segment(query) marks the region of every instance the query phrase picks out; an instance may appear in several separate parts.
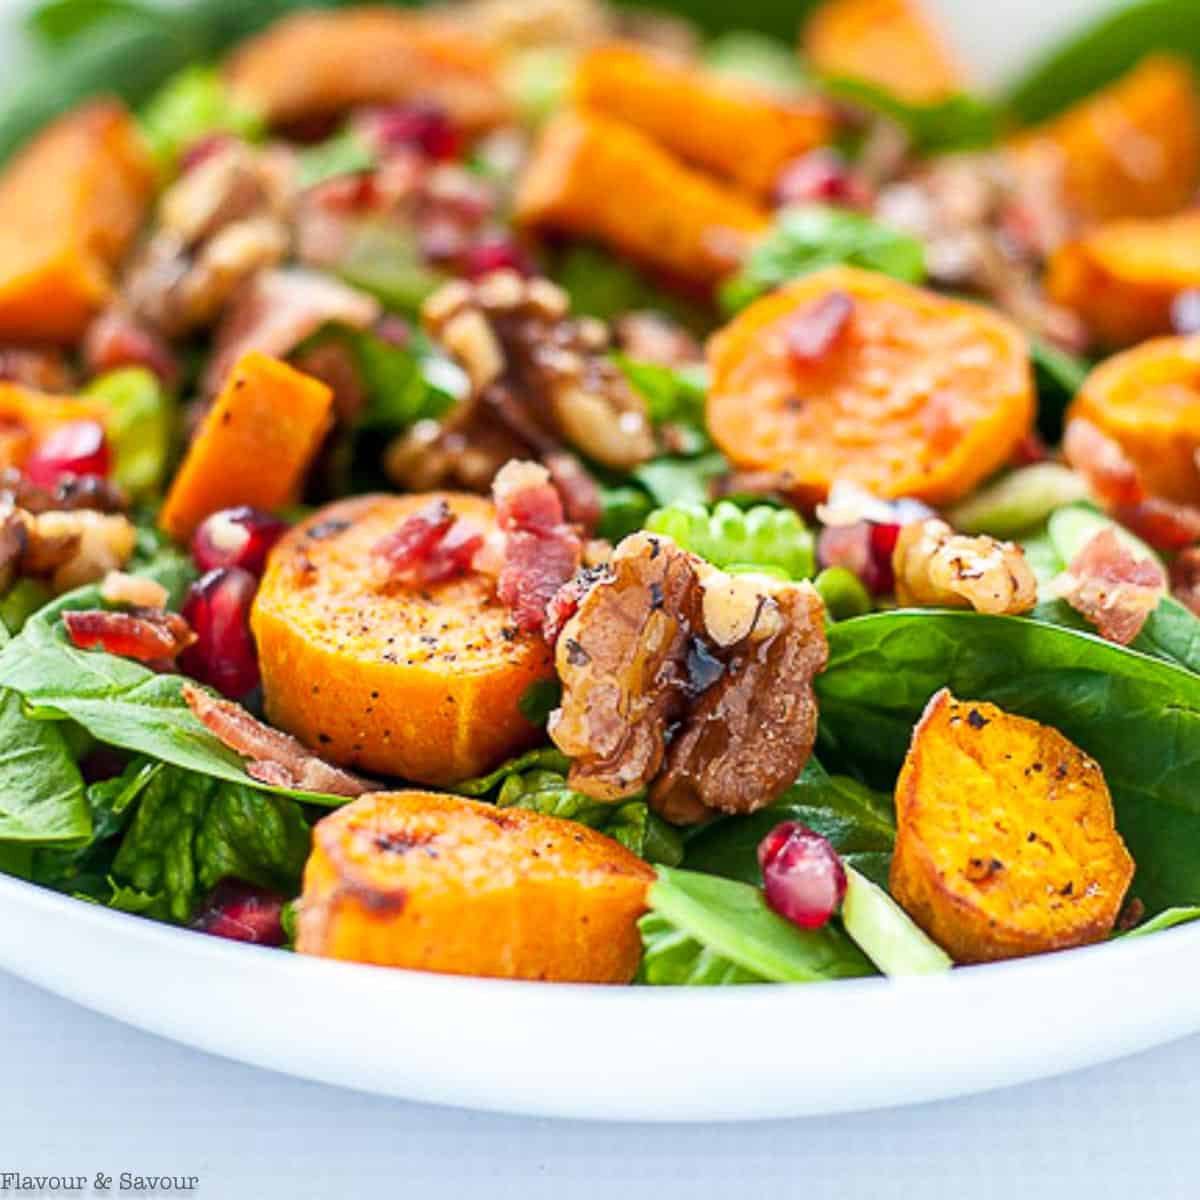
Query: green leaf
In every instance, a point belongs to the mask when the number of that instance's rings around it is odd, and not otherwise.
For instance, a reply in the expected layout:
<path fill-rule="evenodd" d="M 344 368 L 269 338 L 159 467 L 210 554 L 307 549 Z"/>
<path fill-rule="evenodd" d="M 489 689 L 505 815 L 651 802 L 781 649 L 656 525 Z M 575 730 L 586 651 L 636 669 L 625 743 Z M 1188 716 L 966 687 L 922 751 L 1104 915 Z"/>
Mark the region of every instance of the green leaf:
<path fill-rule="evenodd" d="M 115 454 L 114 476 L 134 500 L 144 499 L 156 493 L 164 483 L 171 449 L 177 412 L 173 398 L 163 388 L 154 374 L 145 368 L 128 367 L 106 373 L 88 385 L 83 394 L 104 400 L 108 408 L 107 433 Z"/>
<path fill-rule="evenodd" d="M 378 165 L 377 154 L 361 133 L 352 127 L 348 127 L 327 140 L 300 151 L 297 156 L 296 185 L 300 190 L 307 190 L 327 181 L 372 170 Z"/>
<path fill-rule="evenodd" d="M 758 844 L 781 822 L 795 821 L 826 837 L 846 864 L 856 868 L 874 881 L 886 884 L 895 836 L 895 821 L 891 796 L 876 792 L 846 776 L 830 776 L 816 759 L 812 757 L 798 780 L 773 804 L 750 815 L 721 817 L 688 839 L 684 861 L 687 868 L 761 886 L 762 877 L 757 855 Z"/>
<path fill-rule="evenodd" d="M 745 511 L 729 501 L 720 501 L 710 509 L 698 504 L 676 503 L 652 512 L 644 525 L 647 530 L 669 536 L 679 545 L 718 567 L 746 570 L 778 568 L 788 579 L 798 580 L 810 578 L 815 568 L 813 537 L 795 510 L 759 504 Z"/>
<path fill-rule="evenodd" d="M 182 676 L 155 673 L 137 662 L 98 651 L 77 649 L 67 638 L 60 618 L 65 610 L 101 607 L 98 585 L 70 592 L 30 617 L 19 636 L 0 649 L 0 686 L 20 694 L 32 715 L 50 720 L 70 718 L 101 742 L 146 755 L 198 773 L 252 788 L 302 796 L 312 803 L 341 804 L 345 799 L 265 787 L 245 774 L 240 758 L 221 744 L 193 715 L 181 696 Z M 189 562 L 175 555 L 159 569 L 144 572 L 177 591 L 193 572 Z"/>
<path fill-rule="evenodd" d="M 203 897 L 221 880 L 233 878 L 293 896 L 297 890 L 310 845 L 310 830 L 296 801 L 169 767 L 160 772 L 143 790 L 134 819 L 113 862 L 113 878 L 141 893 L 161 898 L 161 910 L 156 906 L 152 913 L 182 924 L 190 920 Z"/>
<path fill-rule="evenodd" d="M 244 140 L 257 141 L 263 136 L 265 125 L 262 115 L 231 95 L 219 69 L 203 65 L 192 65 L 173 75 L 147 103 L 140 115 L 142 129 L 160 166 L 168 172 L 174 171 L 183 152 L 204 138 L 219 133 L 228 133 Z"/>
<path fill-rule="evenodd" d="M 645 949 L 639 979 L 648 984 L 702 985 L 757 982 L 815 982 L 873 974 L 871 965 L 849 938 L 832 924 L 816 930 L 802 930 L 770 911 L 757 887 L 694 872 L 659 867 L 658 879 L 647 892 L 650 911 L 639 923 Z"/>
<path fill-rule="evenodd" d="M 529 685 L 519 700 L 519 711 L 531 724 L 541 727 L 545 726 L 551 713 L 559 706 L 561 695 L 561 687 L 557 678 L 536 681 Z"/>
<path fill-rule="evenodd" d="M 151 14 L 147 6 L 132 0 L 49 0 L 34 8 L 25 18 L 25 23 L 30 32 L 50 46 L 57 47 L 69 42 L 93 28 L 98 22 L 120 17 L 146 20 Z"/>
<path fill-rule="evenodd" d="M 602 513 L 595 535 L 615 544 L 629 534 L 643 528 L 645 520 L 655 505 L 643 489 L 628 485 L 609 485 L 601 483 L 599 487 L 602 507 Z"/>
<path fill-rule="evenodd" d="M 945 685 L 961 698 L 985 700 L 1058 729 L 1100 763 L 1115 801 L 1118 826 L 1138 866 L 1132 891 L 1152 915 L 1174 905 L 1200 903 L 1200 795 L 1194 783 L 1200 768 L 1200 677 L 1185 668 L 1081 632 L 1026 619 L 955 612 L 899 610 L 838 623 L 829 628 L 830 663 L 816 681 L 824 745 L 842 761 L 855 763 L 868 777 L 891 781 L 904 757 L 913 728 L 930 696 Z"/>
<path fill-rule="evenodd" d="M 811 85 L 793 44 L 794 38 L 783 40 L 746 29 L 722 34 L 703 49 L 702 60 L 709 69 L 722 76 L 766 89 L 785 97 L 794 97 L 804 93 Z"/>
<path fill-rule="evenodd" d="M 847 866 L 847 888 L 841 911 L 842 924 L 848 934 L 883 974 L 893 977 L 934 974 L 948 971 L 953 964 L 949 956 L 921 930 L 883 887 L 871 881 L 851 867 Z"/>
<path fill-rule="evenodd" d="M 557 772 L 561 777 L 570 769 L 570 759 L 554 747 L 547 746 L 531 750 L 509 760 L 486 775 L 458 783 L 454 788 L 455 793 L 471 797 L 484 797 L 496 792 L 511 777 L 534 771 Z"/>
<path fill-rule="evenodd" d="M 1184 55 L 1200 66 L 1200 31 L 1194 0 L 1145 0 L 1120 7 L 1040 56 L 1010 89 L 1005 102 L 1025 124 L 1043 121 L 1122 76 L 1147 54 L 1161 51 Z"/>
<path fill-rule="evenodd" d="M 711 448 L 705 428 L 705 404 L 708 385 L 708 370 L 701 364 L 677 367 L 632 359 L 622 354 L 613 357 L 631 385 L 646 401 L 650 418 L 655 424 L 670 423 L 694 429 L 703 439 L 701 448 Z"/>
<path fill-rule="evenodd" d="M 633 469 L 631 475 L 650 495 L 657 505 L 665 506 L 677 503 L 706 504 L 710 498 L 709 485 L 728 470 L 728 464 L 721 454 L 714 452 L 697 458 L 662 457 L 643 464 Z"/>
<path fill-rule="evenodd" d="M 1041 435 L 1049 444 L 1056 444 L 1062 437 L 1064 416 L 1067 406 L 1082 386 L 1092 366 L 1086 359 L 1067 352 L 1036 336 L 1031 336 L 1029 342 L 1038 400 L 1038 427 Z"/>
<path fill-rule="evenodd" d="M 720 295 L 722 306 L 727 312 L 737 312 L 759 296 L 804 275 L 832 265 L 847 264 L 873 270 L 910 283 L 920 283 L 925 277 L 924 248 L 919 240 L 860 213 L 822 205 L 807 205 L 780 210 L 772 227 L 755 242 L 740 270 L 722 285 Z"/>
<path fill-rule="evenodd" d="M 1143 936 L 1196 920 L 1200 917 L 1200 907 L 1194 906 L 1170 908 L 1138 926 L 1118 936 L 1124 938 Z"/>
<path fill-rule="evenodd" d="M 26 576 L 15 582 L 11 588 L 0 599 L 0 624 L 10 635 L 19 633 L 28 618 L 52 598 L 52 593 L 46 583 Z"/>
<path fill-rule="evenodd" d="M 846 78 L 833 78 L 821 81 L 822 88 L 834 96 L 874 111 L 894 121 L 903 129 L 916 154 L 932 154 L 985 148 L 997 142 L 1001 129 L 1001 115 L 991 102 L 977 95 L 959 93 L 930 104 L 912 104 L 865 80 Z"/>

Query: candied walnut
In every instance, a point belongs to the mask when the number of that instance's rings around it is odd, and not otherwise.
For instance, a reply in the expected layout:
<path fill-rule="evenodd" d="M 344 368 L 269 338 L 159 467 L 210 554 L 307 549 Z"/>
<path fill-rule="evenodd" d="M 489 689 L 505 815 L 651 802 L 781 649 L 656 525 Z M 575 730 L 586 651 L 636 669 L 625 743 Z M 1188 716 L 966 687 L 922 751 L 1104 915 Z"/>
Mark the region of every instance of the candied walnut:
<path fill-rule="evenodd" d="M 1012 615 L 1030 611 L 1037 603 L 1037 582 L 1020 546 L 987 536 L 958 535 L 945 522 L 931 517 L 902 527 L 892 557 L 897 599 L 901 605 L 970 608 L 991 615 Z"/>
<path fill-rule="evenodd" d="M 0 512 L 0 594 L 7 592 L 15 581 L 20 571 L 22 559 L 27 543 L 26 525 L 19 515 L 11 510 Z"/>
<path fill-rule="evenodd" d="M 556 666 L 563 685 L 562 707 L 551 717 L 550 736 L 573 759 L 570 786 L 599 800 L 616 801 L 649 787 L 651 805 L 675 822 L 698 821 L 716 811 L 748 813 L 771 803 L 802 769 L 815 741 L 817 711 L 811 681 L 827 659 L 821 601 L 809 585 L 782 584 L 764 577 L 726 575 L 665 538 L 639 532 L 621 541 L 606 567 L 596 571 L 581 598 L 570 584 L 554 603 L 569 614 L 556 642 Z"/>
<path fill-rule="evenodd" d="M 614 330 L 617 343 L 623 353 L 636 360 L 676 367 L 703 363 L 703 349 L 695 337 L 684 327 L 665 314 L 650 310 L 639 310 L 624 315 L 615 322 Z"/>
<path fill-rule="evenodd" d="M 101 587 L 101 598 L 106 604 L 144 609 L 166 609 L 170 594 L 162 584 L 148 577 L 112 570 L 103 580 Z"/>
<path fill-rule="evenodd" d="M 1055 581 L 1056 591 L 1073 608 L 1084 616 L 1106 640 L 1127 646 L 1134 641 L 1166 590 L 1166 577 L 1158 564 L 1147 557 L 1136 557 L 1119 539 L 1113 527 L 1109 526 L 1099 531 L 1083 546 L 1070 563 L 1066 572 Z"/>
<path fill-rule="evenodd" d="M 104 513 L 122 513 L 128 508 L 128 498 L 118 484 L 102 476 L 92 475 L 79 476 L 63 475 L 52 489 L 33 484 L 18 468 L 6 468 L 0 472 L 0 505 L 13 506 L 34 514 L 55 511 L 91 510 Z"/>
<path fill-rule="evenodd" d="M 124 566 L 132 556 L 136 540 L 136 529 L 126 517 L 86 510 L 31 513 L 18 509 L 18 513 L 24 524 L 27 543 L 21 562 L 21 574 L 47 577 L 53 590 L 59 593 L 102 580 L 108 573 Z"/>

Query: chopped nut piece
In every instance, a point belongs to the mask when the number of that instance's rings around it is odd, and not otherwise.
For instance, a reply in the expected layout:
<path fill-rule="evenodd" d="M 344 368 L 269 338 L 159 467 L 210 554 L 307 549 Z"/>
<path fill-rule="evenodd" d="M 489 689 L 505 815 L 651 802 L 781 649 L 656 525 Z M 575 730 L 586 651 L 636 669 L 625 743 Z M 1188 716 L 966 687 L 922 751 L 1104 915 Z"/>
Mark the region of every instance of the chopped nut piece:
<path fill-rule="evenodd" d="M 893 553 L 897 600 L 903 605 L 967 608 L 993 615 L 1021 614 L 1032 609 L 1037 601 L 1037 581 L 1020 546 L 984 535 L 972 537 L 955 533 L 948 524 L 934 517 L 903 526 Z"/>
<path fill-rule="evenodd" d="M 104 577 L 100 592 L 101 598 L 106 604 L 152 609 L 163 609 L 168 605 L 169 593 L 164 586 L 153 579 L 118 571 L 111 571 Z"/>

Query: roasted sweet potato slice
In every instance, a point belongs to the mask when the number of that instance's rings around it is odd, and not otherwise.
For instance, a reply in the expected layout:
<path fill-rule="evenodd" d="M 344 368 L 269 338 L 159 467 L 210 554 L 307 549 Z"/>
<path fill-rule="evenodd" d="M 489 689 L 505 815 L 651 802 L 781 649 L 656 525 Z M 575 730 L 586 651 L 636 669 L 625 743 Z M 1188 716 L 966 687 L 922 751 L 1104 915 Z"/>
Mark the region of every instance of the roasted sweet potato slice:
<path fill-rule="evenodd" d="M 916 730 L 896 787 L 897 837 L 890 878 L 891 891 L 917 923 L 959 963 L 990 961 L 1063 949 L 1100 940 L 1111 933 L 1135 867 L 1115 826 L 1112 803 L 1100 766 L 1054 729 L 982 702 L 958 701 L 944 688 L 931 699 Z"/>
<path fill-rule="evenodd" d="M 233 54 L 226 71 L 234 93 L 276 125 L 285 125 L 367 104 L 421 101 L 439 105 L 461 129 L 474 131 L 496 125 L 508 112 L 493 51 L 460 24 L 435 14 L 407 12 L 383 6 L 362 6 L 334 12 L 302 12 L 281 20 Z"/>
<path fill-rule="evenodd" d="M 375 547 L 413 514 L 442 498 L 456 516 L 487 533 L 495 524 L 494 506 L 482 497 L 448 493 L 439 495 L 367 496 L 333 504 L 294 529 L 275 549 L 256 601 L 252 622 L 260 656 L 266 709 L 272 723 L 296 736 L 328 761 L 441 786 L 481 773 L 538 738 L 538 732 L 520 712 L 520 702 L 529 686 L 554 674 L 550 654 L 540 637 L 515 631 L 507 608 L 495 596 L 495 580 L 475 572 L 434 584 L 414 585 L 381 578 Z"/>
<path fill-rule="evenodd" d="M 965 79 L 955 57 L 918 0 L 829 0 L 819 5 L 804 31 L 803 50 L 814 67 L 824 75 L 860 79 L 878 86 L 911 103 L 932 103 L 964 89 Z"/>
<path fill-rule="evenodd" d="M 1129 217 L 1150 217 L 1172 214 L 1188 204 L 1200 180 L 1200 117 L 1195 78 L 1187 61 L 1168 55 L 1150 56 L 1118 81 L 1042 125 L 1021 134 L 1010 143 L 1009 150 L 1018 173 L 1031 173 L 1056 187 L 1071 217 L 1081 225 Z"/>
<path fill-rule="evenodd" d="M 1150 337 L 1171 332 L 1170 306 L 1179 292 L 1200 287 L 1200 213 L 1190 211 L 1173 217 L 1103 223 L 1060 247 L 1051 258 L 1045 283 L 1051 299 L 1080 315 L 1096 341 L 1108 347 L 1123 347 Z"/>
<path fill-rule="evenodd" d="M 801 500 L 822 500 L 834 479 L 852 480 L 885 497 L 914 496 L 939 504 L 959 498 L 1002 465 L 1032 427 L 1034 400 L 1024 337 L 1012 323 L 989 309 L 895 282 L 884 275 L 837 266 L 814 273 L 751 305 L 709 342 L 708 355 L 712 378 L 706 413 L 712 437 L 737 468 L 786 474 Z M 825 320 L 834 298 L 845 319 L 840 328 L 831 331 Z M 822 330 L 822 344 L 813 347 L 813 328 Z"/>
<path fill-rule="evenodd" d="M 761 90 L 724 79 L 681 60 L 634 46 L 615 44 L 594 49 L 581 60 L 575 76 L 575 94 L 578 104 L 636 127 L 687 162 L 727 178 L 760 196 L 770 194 L 785 163 L 830 139 L 833 124 L 828 106 L 819 100 L 785 101 Z"/>
<path fill-rule="evenodd" d="M 517 219 L 527 228 L 597 239 L 642 264 L 676 278 L 703 286 L 712 284 L 738 264 L 748 236 L 767 226 L 767 215 L 744 194 L 684 165 L 639 130 L 595 113 L 566 112 L 548 123 L 521 181 L 516 204 Z"/>
<path fill-rule="evenodd" d="M 452 974 L 565 982 L 628 983 L 636 972 L 641 946 L 636 926 L 655 872 L 624 847 L 585 826 L 527 810 L 494 806 L 447 795 L 410 791 L 368 795 L 328 816 L 316 826 L 300 904 L 296 948 L 299 953 Z"/>
<path fill-rule="evenodd" d="M 1150 493 L 1176 502 L 1200 505 L 1200 336 L 1155 339 L 1114 356 L 1093 370 L 1069 409 L 1067 419 L 1084 418 L 1117 442 L 1137 470 L 1138 477 Z"/>
<path fill-rule="evenodd" d="M 129 245 L 142 220 L 155 179 L 153 163 L 130 116 L 117 101 L 98 100 L 72 111 L 48 127 L 18 154 L 0 176 L 0 340 L 41 340 L 68 343 L 77 340 L 111 291 L 111 271 Z"/>
<path fill-rule="evenodd" d="M 272 511 L 292 501 L 331 421 L 332 393 L 324 383 L 301 373 L 280 361 L 252 351 L 241 358 L 231 371 L 224 389 L 207 413 L 173 481 L 159 515 L 159 527 L 178 540 L 186 540 L 202 520 L 215 511 L 244 503 Z"/>
<path fill-rule="evenodd" d="M 13 384 L 0 382 L 0 469 L 23 466 L 26 458 L 39 442 L 57 426 L 68 421 L 84 420 L 105 421 L 108 414 L 107 406 L 98 398 L 58 396 L 42 393 Z"/>

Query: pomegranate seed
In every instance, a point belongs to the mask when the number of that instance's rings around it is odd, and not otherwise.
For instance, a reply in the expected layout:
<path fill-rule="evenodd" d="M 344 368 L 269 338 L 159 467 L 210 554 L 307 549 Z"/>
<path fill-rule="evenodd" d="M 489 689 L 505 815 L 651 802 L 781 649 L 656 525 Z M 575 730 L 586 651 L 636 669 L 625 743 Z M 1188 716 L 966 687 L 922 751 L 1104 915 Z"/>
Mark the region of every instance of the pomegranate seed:
<path fill-rule="evenodd" d="M 533 265 L 525 251 L 510 239 L 502 235 L 490 235 L 484 237 L 468 248 L 462 258 L 462 272 L 467 278 L 474 280 L 498 270 L 511 269 L 524 276 L 531 276 L 534 272 Z"/>
<path fill-rule="evenodd" d="M 375 137 L 380 148 L 383 152 L 400 151 L 415 148 L 434 161 L 447 161 L 457 158 L 462 148 L 462 140 L 458 132 L 441 109 L 430 105 L 406 105 L 379 110 L 371 116 Z"/>
<path fill-rule="evenodd" d="M 196 640 L 180 657 L 180 665 L 184 673 L 199 681 L 210 685 L 230 699 L 239 700 L 256 687 L 260 678 L 256 651 L 249 625 L 250 611 L 259 581 L 243 568 L 232 566 L 211 570 L 190 586 L 183 608 L 183 615 L 196 635 Z"/>
<path fill-rule="evenodd" d="M 776 913 L 803 929 L 814 929 L 823 926 L 837 910 L 845 895 L 847 883 L 845 870 L 837 854 L 827 839 L 797 822 L 784 822 L 774 828 L 758 846 L 758 857 L 764 879 L 764 890 L 767 903 Z"/>
<path fill-rule="evenodd" d="M 235 880 L 226 880 L 217 886 L 200 915 L 193 922 L 193 928 L 204 933 L 236 941 L 277 947 L 283 945 L 286 939 L 282 923 L 283 897 Z"/>
<path fill-rule="evenodd" d="M 289 528 L 285 520 L 247 505 L 219 511 L 206 518 L 197 529 L 191 542 L 191 554 L 198 569 L 203 573 L 223 567 L 239 567 L 258 577 L 263 574 L 269 552 Z"/>
<path fill-rule="evenodd" d="M 789 320 L 786 333 L 788 352 L 792 362 L 800 366 L 807 366 L 822 360 L 846 333 L 854 316 L 855 302 L 847 292 L 834 290 L 802 310 Z"/>
<path fill-rule="evenodd" d="M 868 210 L 873 202 L 872 189 L 865 179 L 847 163 L 843 157 L 834 151 L 818 148 L 784 166 L 776 183 L 775 196 L 778 205 L 822 203 Z"/>
<path fill-rule="evenodd" d="M 1171 324 L 1175 333 L 1185 336 L 1200 333 L 1200 290 L 1190 289 L 1178 293 L 1173 300 L 1170 311 Z"/>
<path fill-rule="evenodd" d="M 111 467 L 111 455 L 103 427 L 97 421 L 77 420 L 63 423 L 54 429 L 34 450 L 25 464 L 24 471 L 30 482 L 38 487 L 52 488 L 65 476 L 107 476 Z"/>

